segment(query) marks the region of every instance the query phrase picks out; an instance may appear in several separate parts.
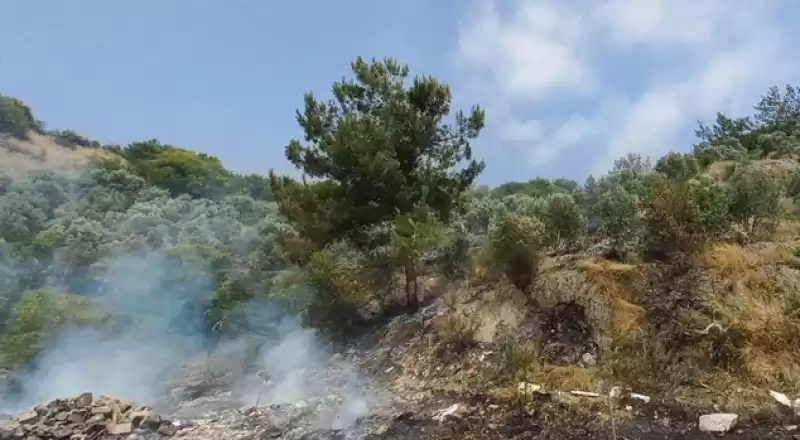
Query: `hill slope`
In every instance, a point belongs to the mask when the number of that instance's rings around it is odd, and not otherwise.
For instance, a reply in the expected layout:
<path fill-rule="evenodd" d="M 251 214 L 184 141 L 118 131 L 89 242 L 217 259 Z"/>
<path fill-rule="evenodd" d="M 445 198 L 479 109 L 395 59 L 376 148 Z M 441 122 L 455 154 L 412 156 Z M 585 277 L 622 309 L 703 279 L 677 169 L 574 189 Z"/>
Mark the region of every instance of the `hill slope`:
<path fill-rule="evenodd" d="M 32 132 L 28 132 L 27 139 L 18 139 L 6 134 L 0 134 L 0 170 L 8 174 L 19 176 L 26 172 L 37 170 L 47 170 L 70 171 L 84 168 L 90 165 L 95 158 L 107 158 L 111 154 L 101 149 L 82 147 L 83 146 L 67 147 L 61 145 L 55 137 Z"/>
<path fill-rule="evenodd" d="M 0 96 L 0 130 L 16 138 L 4 138 L 5 168 L 18 177 L 0 176 L 0 367 L 8 371 L 5 403 L 11 408 L 86 391 L 110 393 L 200 417 L 214 417 L 211 438 L 267 435 L 291 439 L 358 438 L 361 426 L 375 439 L 672 438 L 706 438 L 697 430 L 701 414 L 733 411 L 739 424 L 723 438 L 790 438 L 800 422 L 800 408 L 791 408 L 800 390 L 800 173 L 800 100 L 796 89 L 766 94 L 752 119 L 719 116 L 713 127 L 701 127 L 692 153 L 669 152 L 654 163 L 634 153 L 619 159 L 608 173 L 580 184 L 565 179 L 513 182 L 493 190 L 472 186 L 486 164 L 473 158 L 469 144 L 485 125 L 479 106 L 449 126 L 450 91 L 432 77 L 403 83 L 407 70 L 391 60 L 367 62 L 360 58 L 352 64 L 356 80 L 333 85 L 340 99 L 322 104 L 309 95 L 298 120 L 306 135 L 286 145 L 286 158 L 312 181 L 276 176 L 236 176 L 214 157 L 150 140 L 104 150 L 125 160 L 87 168 L 94 151 L 61 149 L 59 145 L 96 145 L 70 132 L 47 132 L 21 101 Z M 66 173 L 25 173 L 25 167 L 78 170 Z M 28 426 L 46 410 L 22 414 Z M 787 394 L 780 403 L 769 390 Z"/>

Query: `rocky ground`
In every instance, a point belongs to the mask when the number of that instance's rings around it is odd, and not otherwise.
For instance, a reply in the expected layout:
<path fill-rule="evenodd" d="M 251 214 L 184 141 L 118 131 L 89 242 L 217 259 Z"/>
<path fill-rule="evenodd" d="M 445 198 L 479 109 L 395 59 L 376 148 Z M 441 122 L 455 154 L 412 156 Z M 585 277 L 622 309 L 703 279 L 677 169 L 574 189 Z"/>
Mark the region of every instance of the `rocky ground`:
<path fill-rule="evenodd" d="M 615 387 L 602 394 L 579 390 L 550 390 L 541 385 L 523 382 L 504 389 L 491 380 L 496 348 L 487 343 L 459 349 L 431 342 L 428 335 L 441 306 L 435 302 L 415 316 L 400 316 L 360 340 L 358 344 L 289 379 L 271 376 L 268 371 L 242 377 L 240 364 L 229 357 L 200 359 L 187 364 L 181 376 L 168 385 L 169 393 L 161 402 L 147 402 L 151 407 L 110 397 L 85 394 L 43 403 L 1 423 L 0 440 L 88 440 L 181 438 L 203 440 L 236 439 L 328 439 L 625 439 L 629 440 L 684 439 L 800 439 L 791 400 L 765 392 L 764 401 L 772 404 L 779 417 L 757 418 L 715 411 L 703 412 L 682 407 L 679 402 Z M 591 359 L 584 356 L 581 362 L 590 363 Z"/>

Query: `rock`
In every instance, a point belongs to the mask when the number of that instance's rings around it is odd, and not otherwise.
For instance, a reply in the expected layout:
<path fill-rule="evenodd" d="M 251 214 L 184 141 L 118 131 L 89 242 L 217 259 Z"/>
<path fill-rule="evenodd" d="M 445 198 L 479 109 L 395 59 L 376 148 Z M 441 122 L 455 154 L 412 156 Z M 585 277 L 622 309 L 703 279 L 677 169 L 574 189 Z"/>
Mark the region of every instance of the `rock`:
<path fill-rule="evenodd" d="M 792 408 L 793 404 L 791 400 L 784 394 L 779 392 L 777 392 L 770 390 L 769 393 L 773 398 L 775 400 L 779 403 L 787 407 Z"/>
<path fill-rule="evenodd" d="M 110 415 L 112 412 L 112 408 L 109 406 L 100 406 L 96 407 L 91 408 L 91 414 L 94 415 L 100 415 L 98 414 L 106 415 Z"/>
<path fill-rule="evenodd" d="M 108 434 L 115 435 L 126 435 L 131 433 L 133 429 L 131 422 L 121 423 L 115 423 L 111 422 L 106 425 L 106 430 Z"/>
<path fill-rule="evenodd" d="M 700 416 L 698 426 L 701 431 L 705 432 L 726 433 L 734 426 L 737 421 L 739 416 L 737 414 L 729 413 L 714 413 L 716 414 L 711 414 Z"/>
<path fill-rule="evenodd" d="M 587 367 L 591 366 L 595 366 L 597 363 L 596 358 L 593 354 L 589 353 L 584 353 L 581 357 L 581 363 L 585 366 Z"/>
<path fill-rule="evenodd" d="M 526 394 L 531 394 L 536 393 L 542 390 L 542 386 L 537 384 L 530 383 L 524 382 L 520 382 L 517 387 L 518 391 L 522 392 Z"/>
<path fill-rule="evenodd" d="M 457 420 L 463 417 L 465 410 L 460 404 L 456 403 L 445 409 L 439 411 L 434 415 L 433 419 L 440 422 L 444 422 L 450 420 Z"/>
<path fill-rule="evenodd" d="M 153 409 L 143 409 L 131 413 L 130 416 L 131 421 L 134 428 L 150 429 L 155 430 L 160 426 L 161 418 Z"/>
<path fill-rule="evenodd" d="M 164 420 L 151 408 L 138 406 L 132 402 L 121 400 L 108 396 L 102 396 L 95 400 L 89 392 L 76 397 L 65 399 L 57 399 L 45 404 L 40 405 L 17 416 L 15 420 L 3 421 L 0 425 L 0 440 L 79 440 L 112 439 L 117 440 L 151 439 L 174 435 L 178 430 L 168 421 Z"/>
<path fill-rule="evenodd" d="M 178 427 L 173 425 L 170 423 L 167 423 L 160 425 L 157 431 L 160 434 L 164 436 L 174 436 L 178 431 Z"/>
<path fill-rule="evenodd" d="M 92 393 L 83 393 L 75 399 L 75 401 L 76 407 L 81 408 L 85 408 L 91 406 L 93 401 L 93 397 Z"/>
<path fill-rule="evenodd" d="M 71 437 L 74 433 L 72 429 L 65 427 L 60 427 L 52 431 L 53 438 L 54 437 L 58 439 L 62 439 Z"/>
<path fill-rule="evenodd" d="M 33 423 L 37 421 L 39 417 L 38 412 L 31 410 L 19 415 L 16 419 L 19 423 L 24 424 L 28 424 Z"/>

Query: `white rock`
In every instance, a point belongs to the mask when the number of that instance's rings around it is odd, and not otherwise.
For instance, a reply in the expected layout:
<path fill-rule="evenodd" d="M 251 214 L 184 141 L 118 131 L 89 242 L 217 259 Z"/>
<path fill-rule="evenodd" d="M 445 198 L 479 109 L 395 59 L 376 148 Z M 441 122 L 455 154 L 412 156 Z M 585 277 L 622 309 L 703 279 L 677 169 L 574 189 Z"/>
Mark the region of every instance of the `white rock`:
<path fill-rule="evenodd" d="M 630 396 L 633 399 L 639 400 L 645 403 L 649 403 L 651 399 L 651 397 L 649 396 L 635 393 L 631 393 Z"/>
<path fill-rule="evenodd" d="M 463 411 L 462 407 L 457 403 L 452 405 L 446 409 L 439 411 L 433 418 L 439 422 L 443 422 L 449 419 L 457 419 L 461 418 L 461 414 Z"/>
<path fill-rule="evenodd" d="M 785 394 L 778 392 L 777 392 L 770 390 L 769 393 L 777 402 L 785 406 L 790 408 L 794 406 L 793 405 L 791 401 Z"/>
<path fill-rule="evenodd" d="M 735 424 L 739 417 L 737 414 L 729 413 L 717 413 L 713 414 L 705 415 L 699 417 L 699 429 L 704 432 L 714 432 L 721 433 L 728 432 Z"/>
<path fill-rule="evenodd" d="M 526 394 L 532 394 L 541 391 L 542 387 L 541 385 L 531 383 L 521 382 L 520 382 L 517 387 L 518 391 L 522 392 Z"/>
<path fill-rule="evenodd" d="M 597 364 L 596 358 L 593 354 L 589 353 L 584 353 L 581 357 L 581 362 L 582 362 L 584 366 L 593 366 Z"/>

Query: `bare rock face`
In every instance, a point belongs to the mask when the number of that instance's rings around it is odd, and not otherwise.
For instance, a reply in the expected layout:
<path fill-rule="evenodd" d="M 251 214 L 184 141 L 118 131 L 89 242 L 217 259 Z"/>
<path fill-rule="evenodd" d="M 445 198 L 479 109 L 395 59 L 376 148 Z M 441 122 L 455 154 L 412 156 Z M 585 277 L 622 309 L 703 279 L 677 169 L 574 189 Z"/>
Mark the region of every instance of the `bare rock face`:
<path fill-rule="evenodd" d="M 55 400 L 32 408 L 9 420 L 0 421 L 0 440 L 86 440 L 155 439 L 174 436 L 179 429 L 169 421 L 164 420 L 150 407 L 137 405 L 133 402 L 118 399 L 103 395 L 96 399 L 90 392 L 76 397 Z"/>

